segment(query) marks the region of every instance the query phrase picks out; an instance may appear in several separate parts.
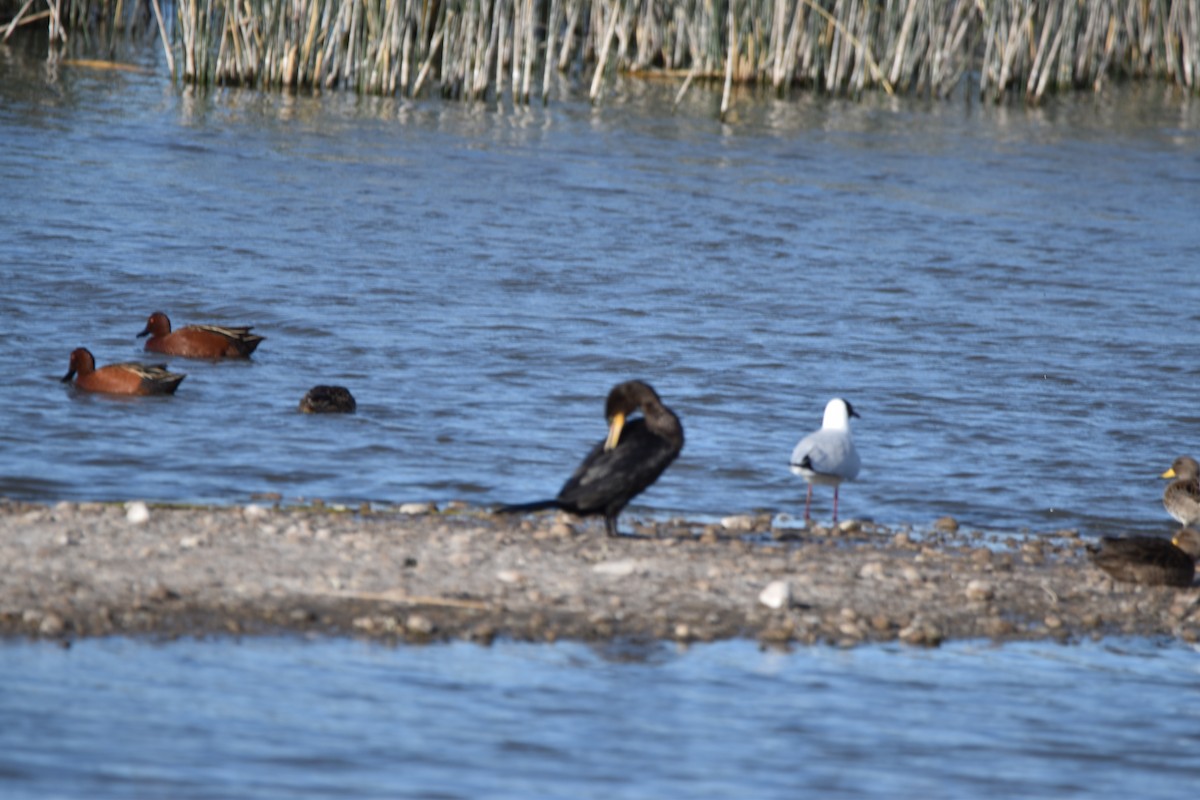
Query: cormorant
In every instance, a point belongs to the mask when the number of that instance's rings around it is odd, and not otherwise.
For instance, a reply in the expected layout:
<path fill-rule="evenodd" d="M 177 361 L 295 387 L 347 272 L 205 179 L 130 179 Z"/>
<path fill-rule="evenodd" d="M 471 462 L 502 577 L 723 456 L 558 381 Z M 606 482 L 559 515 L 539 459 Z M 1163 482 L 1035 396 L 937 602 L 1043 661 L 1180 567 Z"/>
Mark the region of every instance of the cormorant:
<path fill-rule="evenodd" d="M 503 506 L 496 510 L 502 513 L 514 513 L 556 508 L 578 515 L 603 515 L 608 536 L 618 536 L 617 516 L 630 501 L 653 483 L 680 453 L 684 443 L 684 434 L 679 418 L 663 403 L 654 389 L 645 382 L 634 380 L 616 385 L 608 395 L 604 412 L 609 425 L 609 435 L 596 445 L 562 487 L 556 498 L 530 503 Z M 627 419 L 639 408 L 642 414 L 641 418 Z"/>

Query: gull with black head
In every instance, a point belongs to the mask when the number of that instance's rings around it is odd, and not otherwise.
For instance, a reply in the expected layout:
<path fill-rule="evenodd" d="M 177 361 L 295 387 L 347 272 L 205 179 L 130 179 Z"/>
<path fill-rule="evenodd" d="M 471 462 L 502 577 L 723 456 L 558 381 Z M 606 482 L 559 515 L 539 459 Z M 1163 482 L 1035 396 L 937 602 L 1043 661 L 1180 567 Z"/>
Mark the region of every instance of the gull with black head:
<path fill-rule="evenodd" d="M 839 487 L 843 481 L 852 481 L 857 477 L 860 467 L 860 460 L 852 439 L 849 421 L 851 417 L 860 417 L 849 402 L 841 398 L 833 398 L 826 404 L 821 428 L 801 439 L 793 451 L 790 462 L 791 471 L 803 477 L 808 484 L 804 520 L 809 521 L 813 484 L 834 486 L 833 522 L 837 523 Z"/>

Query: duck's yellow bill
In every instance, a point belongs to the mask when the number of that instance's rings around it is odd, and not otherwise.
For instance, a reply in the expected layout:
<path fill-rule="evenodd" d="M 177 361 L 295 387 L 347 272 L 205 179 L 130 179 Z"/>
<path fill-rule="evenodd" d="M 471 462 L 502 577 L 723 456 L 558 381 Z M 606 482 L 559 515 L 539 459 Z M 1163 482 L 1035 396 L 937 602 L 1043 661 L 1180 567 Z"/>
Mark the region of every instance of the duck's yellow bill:
<path fill-rule="evenodd" d="M 609 422 L 609 433 L 604 446 L 605 451 L 609 451 L 615 448 L 619 441 L 625 422 L 625 415 L 622 413 L 615 413 Z"/>
<path fill-rule="evenodd" d="M 1161 478 L 1168 479 L 1176 477 L 1176 474 L 1173 468 L 1170 468 L 1160 476 Z"/>

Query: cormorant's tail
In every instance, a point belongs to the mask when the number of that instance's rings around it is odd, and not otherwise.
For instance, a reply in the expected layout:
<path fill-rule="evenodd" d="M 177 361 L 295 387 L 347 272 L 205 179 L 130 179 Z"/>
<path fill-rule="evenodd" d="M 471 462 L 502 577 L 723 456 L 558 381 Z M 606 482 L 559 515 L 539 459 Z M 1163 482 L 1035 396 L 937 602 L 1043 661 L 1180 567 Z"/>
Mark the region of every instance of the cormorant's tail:
<path fill-rule="evenodd" d="M 529 503 L 504 505 L 498 506 L 493 510 L 497 513 L 523 513 L 543 510 L 560 507 L 557 499 L 549 499 Z"/>

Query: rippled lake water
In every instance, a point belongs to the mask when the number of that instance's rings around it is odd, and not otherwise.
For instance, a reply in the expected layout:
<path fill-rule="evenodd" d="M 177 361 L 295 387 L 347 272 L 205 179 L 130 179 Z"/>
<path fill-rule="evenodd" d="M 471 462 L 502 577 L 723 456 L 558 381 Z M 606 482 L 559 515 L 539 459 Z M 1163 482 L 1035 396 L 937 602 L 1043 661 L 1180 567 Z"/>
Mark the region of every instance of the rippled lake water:
<path fill-rule="evenodd" d="M 715 95 L 696 90 L 672 113 L 672 86 L 626 83 L 603 108 L 572 100 L 517 111 L 435 101 L 174 90 L 160 75 L 55 67 L 12 45 L 0 54 L 0 159 L 3 315 L 0 494 L 38 500 L 135 498 L 241 503 L 257 491 L 343 502 L 460 499 L 483 504 L 550 496 L 604 429 L 603 396 L 616 381 L 641 376 L 683 417 L 688 438 L 682 458 L 633 508 L 647 514 L 704 516 L 751 510 L 798 511 L 804 484 L 786 468 L 792 445 L 818 424 L 827 398 L 844 394 L 862 414 L 855 430 L 864 465 L 859 482 L 843 491 L 843 515 L 921 524 L 948 513 L 982 528 L 1157 532 L 1169 527 L 1156 477 L 1177 454 L 1195 450 L 1200 310 L 1200 105 L 1155 85 L 1059 98 L 1038 108 L 916 101 L 740 98 L 734 125 L 714 120 Z M 129 402 L 82 396 L 59 385 L 71 349 L 87 345 L 103 363 L 142 357 L 135 335 L 155 308 L 184 323 L 254 324 L 267 338 L 250 364 L 170 363 L 189 376 L 174 399 Z M 315 418 L 296 413 L 297 400 L 315 383 L 344 383 L 360 400 L 355 417 Z M 828 490 L 817 495 L 817 515 L 830 514 Z"/>
<path fill-rule="evenodd" d="M 88 797 L 255 798 L 334 796 L 345 798 L 575 798 L 1010 797 L 1179 798 L 1200 778 L 1200 666 L 1192 648 L 1141 643 L 982 646 L 959 645 L 933 650 L 870 646 L 847 651 L 816 647 L 790 653 L 764 652 L 748 642 L 703 645 L 681 653 L 668 644 L 641 650 L 519 644 L 386 647 L 355 642 L 259 639 L 236 642 L 93 640 L 63 650 L 51 643 L 5 644 L 0 667 L 0 777 L 6 798 Z"/>
<path fill-rule="evenodd" d="M 1200 321 L 1200 107 L 1157 86 L 1051 99 L 1042 109 L 915 101 L 740 97 L 734 124 L 715 122 L 716 96 L 696 90 L 672 113 L 672 86 L 625 83 L 601 109 L 573 99 L 518 111 L 433 101 L 173 90 L 150 47 L 132 54 L 157 75 L 52 67 L 18 37 L 0 48 L 1 319 L 0 494 L 34 500 L 135 498 L 241 504 L 258 492 L 342 502 L 464 499 L 478 504 L 549 496 L 603 429 L 602 397 L 617 380 L 647 378 L 683 418 L 689 441 L 679 461 L 632 509 L 643 514 L 705 516 L 755 509 L 797 513 L 804 487 L 786 468 L 791 448 L 836 393 L 855 403 L 863 475 L 842 493 L 843 515 L 920 525 L 946 513 L 989 529 L 1164 532 L 1157 474 L 1196 442 L 1197 325 Z M 1200 776 L 1196 653 L 1179 644 L 1025 645 L 762 652 L 745 642 L 636 651 L 529 645 L 403 647 L 274 639 L 251 641 L 5 643 L 0 650 L 0 777 L 6 797 L 796 797 L 1177 797 Z M 83 396 L 58 384 L 72 348 L 87 345 L 103 363 L 142 357 L 136 334 L 156 308 L 183 323 L 253 324 L 268 338 L 250 363 L 171 362 L 189 375 L 175 398 L 129 401 Z M 353 417 L 304 417 L 294 406 L 314 383 L 344 383 L 360 400 Z"/>

